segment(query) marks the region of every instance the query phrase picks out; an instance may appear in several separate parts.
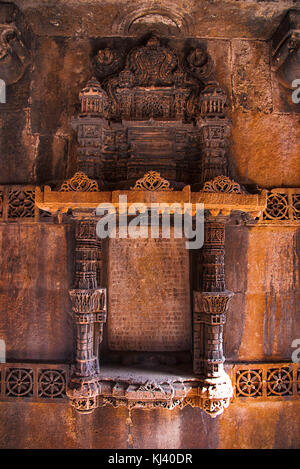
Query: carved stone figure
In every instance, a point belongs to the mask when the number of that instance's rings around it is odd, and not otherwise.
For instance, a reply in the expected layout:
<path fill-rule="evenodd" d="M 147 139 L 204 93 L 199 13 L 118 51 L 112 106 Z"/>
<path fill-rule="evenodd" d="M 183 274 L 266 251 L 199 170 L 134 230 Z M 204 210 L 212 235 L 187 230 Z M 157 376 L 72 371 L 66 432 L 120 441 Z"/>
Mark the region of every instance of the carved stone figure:
<path fill-rule="evenodd" d="M 4 80 L 7 85 L 18 82 L 23 75 L 25 70 L 29 63 L 29 54 L 22 41 L 20 33 L 16 27 L 12 25 L 0 25 L 0 77 Z"/>

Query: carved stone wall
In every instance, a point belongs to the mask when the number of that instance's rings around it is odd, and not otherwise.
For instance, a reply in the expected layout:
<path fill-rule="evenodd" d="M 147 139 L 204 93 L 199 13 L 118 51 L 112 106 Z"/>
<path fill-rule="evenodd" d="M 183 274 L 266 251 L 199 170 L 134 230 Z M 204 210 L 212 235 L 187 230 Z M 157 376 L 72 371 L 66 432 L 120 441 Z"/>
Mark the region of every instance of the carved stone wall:
<path fill-rule="evenodd" d="M 19 9 L 0 3 L 0 71 L 8 76 L 7 102 L 0 105 L 0 179 L 1 307 L 0 338 L 6 342 L 7 362 L 0 367 L 1 388 L 0 399 L 0 446 L 4 448 L 46 447 L 53 448 L 299 448 L 299 368 L 291 360 L 293 340 L 300 337 L 299 318 L 299 130 L 298 105 L 291 107 L 287 89 L 283 90 L 274 67 L 276 41 L 270 41 L 295 3 L 291 0 L 269 2 L 230 0 L 220 3 L 204 2 L 161 2 L 160 7 L 147 1 L 122 3 L 122 14 L 119 2 L 58 1 L 55 6 L 18 0 Z M 201 392 L 188 381 L 169 384 L 142 376 L 142 382 L 120 382 L 120 370 L 103 367 L 105 380 L 100 379 L 103 355 L 109 353 L 110 324 L 106 325 L 103 298 L 108 283 L 104 266 L 110 252 L 96 244 L 94 236 L 80 237 L 68 215 L 34 207 L 35 186 L 46 183 L 75 198 L 81 192 L 130 187 L 150 169 L 159 170 L 176 190 L 189 183 L 197 191 L 208 181 L 204 190 L 221 200 L 228 191 L 237 195 L 242 187 L 225 179 L 214 180 L 215 175 L 228 175 L 253 192 L 268 188 L 267 206 L 255 222 L 234 212 L 224 225 L 221 214 L 207 221 L 207 240 L 203 253 L 204 262 L 191 263 L 196 301 L 194 305 L 195 380 L 208 386 Z M 186 266 L 187 258 L 179 253 L 176 261 L 164 263 L 162 283 L 172 284 L 179 261 Z M 182 321 L 187 313 L 188 290 L 171 294 Z M 224 381 L 223 366 L 232 381 L 232 402 L 220 419 L 211 419 L 202 409 L 212 415 L 227 405 L 231 390 Z M 118 273 L 140 259 L 123 251 L 114 271 Z M 186 349 L 191 340 L 188 322 L 174 342 Z M 130 376 L 124 355 L 121 380 Z M 226 395 L 217 394 L 215 380 L 225 387 Z M 159 311 L 152 306 L 162 300 L 153 297 L 149 315 Z M 85 412 L 95 409 L 94 415 L 78 416 L 74 409 Z M 145 272 L 146 281 L 153 281 L 153 270 Z M 227 289 L 235 293 L 225 306 Z M 291 43 L 291 58 L 300 53 Z M 203 330 L 208 339 L 204 348 L 201 339 Z M 229 104 L 224 117 L 225 93 Z M 180 282 L 188 273 L 177 273 Z M 203 50 L 209 52 L 203 61 Z M 114 298 L 108 287 L 108 298 Z"/>

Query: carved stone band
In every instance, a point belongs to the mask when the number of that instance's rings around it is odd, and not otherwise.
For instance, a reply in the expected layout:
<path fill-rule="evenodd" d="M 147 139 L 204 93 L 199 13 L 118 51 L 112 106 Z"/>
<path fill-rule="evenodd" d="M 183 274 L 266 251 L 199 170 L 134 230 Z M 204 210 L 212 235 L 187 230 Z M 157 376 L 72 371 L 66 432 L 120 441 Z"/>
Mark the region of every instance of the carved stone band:
<path fill-rule="evenodd" d="M 106 291 L 105 287 L 100 289 L 92 290 L 78 289 L 74 289 L 69 291 L 72 303 L 72 308 L 74 312 L 84 314 L 88 313 L 101 312 L 106 312 Z"/>
<path fill-rule="evenodd" d="M 207 314 L 222 314 L 226 313 L 228 307 L 229 301 L 234 294 L 233 292 L 229 291 L 213 293 L 213 292 L 201 292 L 194 291 L 194 308 L 195 312 L 203 312 Z"/>

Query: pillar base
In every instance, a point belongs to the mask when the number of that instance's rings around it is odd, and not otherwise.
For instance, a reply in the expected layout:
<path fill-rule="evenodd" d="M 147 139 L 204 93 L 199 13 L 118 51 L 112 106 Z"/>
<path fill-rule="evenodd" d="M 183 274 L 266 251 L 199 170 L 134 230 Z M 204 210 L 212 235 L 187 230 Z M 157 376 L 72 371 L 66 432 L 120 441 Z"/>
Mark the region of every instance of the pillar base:
<path fill-rule="evenodd" d="M 224 409 L 228 407 L 231 399 L 233 395 L 233 389 L 231 381 L 228 375 L 224 372 L 220 377 L 216 378 L 205 378 L 203 382 L 202 387 L 200 392 L 201 404 L 202 409 L 213 418 L 223 413 Z"/>

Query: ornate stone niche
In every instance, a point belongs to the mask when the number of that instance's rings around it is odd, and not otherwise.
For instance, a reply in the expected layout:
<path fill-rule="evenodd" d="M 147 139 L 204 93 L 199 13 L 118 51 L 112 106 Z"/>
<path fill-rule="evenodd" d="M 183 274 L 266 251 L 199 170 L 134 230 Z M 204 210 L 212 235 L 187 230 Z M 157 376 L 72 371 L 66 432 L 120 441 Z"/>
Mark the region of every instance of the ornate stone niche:
<path fill-rule="evenodd" d="M 219 86 L 215 77 L 214 65 L 202 41 L 192 47 L 181 41 L 179 50 L 170 47 L 166 40 L 160 40 L 154 36 L 150 36 L 130 49 L 128 53 L 123 56 L 111 47 L 104 47 L 95 54 L 95 77 L 90 80 L 80 94 L 81 113 L 71 122 L 77 133 L 79 145 L 78 162 L 80 168 L 90 177 L 97 177 L 101 174 L 101 182 L 104 188 L 128 188 L 148 171 L 155 169 L 179 188 L 187 184 L 201 183 L 219 174 L 227 175 L 226 146 L 230 128 L 230 123 L 225 114 L 227 100 L 225 91 Z"/>
<path fill-rule="evenodd" d="M 228 406 L 232 393 L 231 381 L 223 369 L 224 358 L 222 345 L 223 341 L 223 327 L 225 323 L 228 303 L 233 293 L 226 290 L 224 278 L 224 258 L 225 224 L 231 209 L 249 213 L 256 218 L 266 205 L 266 193 L 251 195 L 237 191 L 237 183 L 230 183 L 230 179 L 220 178 L 209 183 L 203 191 L 191 193 L 188 186 L 182 191 L 164 191 L 158 183 L 158 190 L 146 189 L 146 185 L 136 190 L 107 192 L 95 191 L 94 181 L 85 182 L 86 191 L 74 188 L 73 180 L 63 186 L 63 190 L 56 192 L 46 187 L 44 192 L 37 188 L 36 193 L 36 206 L 54 214 L 67 212 L 71 207 L 75 224 L 75 270 L 74 287 L 70 291 L 73 312 L 77 333 L 77 343 L 76 362 L 67 390 L 72 404 L 77 410 L 85 413 L 91 411 L 101 404 L 123 405 L 153 408 L 160 406 L 170 409 L 191 403 L 201 407 L 212 416 L 216 416 Z M 101 365 L 105 357 L 99 355 L 99 344 L 103 337 L 103 325 L 108 315 L 116 312 L 106 306 L 107 291 L 101 284 L 104 275 L 101 254 L 101 243 L 97 238 L 95 228 L 96 219 L 94 211 L 100 202 L 112 203 L 119 210 L 119 194 L 127 196 L 129 203 L 140 202 L 149 205 L 154 202 L 175 203 L 190 203 L 193 207 L 202 202 L 206 208 L 205 241 L 202 251 L 202 259 L 201 264 L 204 268 L 202 282 L 194 292 L 192 321 L 193 333 L 193 363 L 194 373 L 180 370 L 175 367 L 167 372 L 164 367 L 158 370 L 147 366 L 142 370 L 124 365 L 113 366 Z M 110 288 L 114 287 L 113 295 L 117 297 L 124 293 L 111 283 Z M 126 338 L 135 339 L 128 329 Z M 218 187 L 223 188 L 226 181 L 226 192 L 218 191 Z M 111 341 L 116 340 L 111 329 Z M 114 261 L 112 255 L 108 262 Z M 176 342 L 177 350 L 181 349 Z M 113 244 L 119 243 L 117 238 Z M 78 173 L 74 179 L 78 180 Z M 211 192 L 213 186 L 215 191 Z"/>
<path fill-rule="evenodd" d="M 189 404 L 200 407 L 212 417 L 218 415 L 228 406 L 233 393 L 231 381 L 224 369 L 223 332 L 229 302 L 234 293 L 225 288 L 225 226 L 232 211 L 245 212 L 256 219 L 266 207 L 266 192 L 251 194 L 228 176 L 226 141 L 230 126 L 225 114 L 227 96 L 215 79 L 213 62 L 207 53 L 204 45 L 176 50 L 152 35 L 133 46 L 121 60 L 113 49 L 103 47 L 95 56 L 95 75 L 80 93 L 81 112 L 72 122 L 78 138 L 78 171 L 55 191 L 46 186 L 43 191 L 37 188 L 35 201 L 37 208 L 58 216 L 59 221 L 69 219 L 74 225 L 74 257 L 75 273 L 70 295 L 76 333 L 76 349 L 75 364 L 66 390 L 73 406 L 80 412 L 87 413 L 102 405 L 154 408 L 161 407 L 171 409 Z M 132 239 L 111 239 L 107 250 L 104 242 L 97 238 L 95 210 L 100 203 L 111 204 L 120 217 L 120 196 L 127 196 L 127 207 L 133 203 L 143 203 L 147 210 L 154 203 L 181 204 L 188 204 L 194 217 L 199 203 L 205 206 L 205 229 L 204 244 L 198 256 L 187 255 L 179 245 L 159 241 L 155 247 Z M 176 359 L 167 367 L 149 364 L 149 352 L 166 353 L 169 349 L 173 353 L 189 352 L 193 366 L 178 367 Z M 127 254 L 134 250 L 146 253 L 148 248 L 150 261 L 157 257 L 153 270 L 162 268 L 164 275 L 160 280 L 143 275 L 142 256 Z M 125 351 L 133 352 L 143 367 L 134 367 L 131 361 L 124 362 Z M 106 344 L 119 355 L 120 360 L 108 363 Z M 188 257 L 194 257 L 194 278 L 190 278 Z M 175 277 L 178 283 L 171 288 L 181 293 L 174 295 L 164 281 L 174 282 Z M 163 294 L 171 294 L 174 301 L 164 307 Z M 174 254 L 173 268 L 162 258 Z M 121 261 L 125 258 L 129 266 L 122 268 Z M 131 286 L 127 277 L 136 274 Z M 105 333 L 104 325 L 108 318 L 108 328 Z M 131 289 L 138 290 L 133 298 Z"/>

